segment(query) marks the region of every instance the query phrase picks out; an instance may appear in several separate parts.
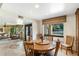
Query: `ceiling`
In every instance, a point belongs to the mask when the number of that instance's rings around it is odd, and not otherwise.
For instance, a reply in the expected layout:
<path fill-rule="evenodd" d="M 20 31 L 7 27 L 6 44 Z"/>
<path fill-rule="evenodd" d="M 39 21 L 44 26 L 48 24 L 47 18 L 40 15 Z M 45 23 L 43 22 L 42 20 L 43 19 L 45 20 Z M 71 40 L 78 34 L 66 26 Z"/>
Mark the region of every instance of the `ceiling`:
<path fill-rule="evenodd" d="M 76 9 L 79 8 L 79 3 L 4 3 L 1 5 L 0 12 L 1 10 L 1 15 L 0 16 L 5 14 L 5 17 L 7 15 L 11 17 L 16 16 L 16 18 L 19 14 L 20 15 L 28 19 L 33 19 L 40 20 L 48 18 L 60 16 L 65 15 L 74 14 Z M 35 5 L 39 5 L 39 8 L 35 8 Z M 27 22 L 27 21 L 26 20 L 26 22 Z"/>
<path fill-rule="evenodd" d="M 60 16 L 65 14 L 65 15 L 74 13 L 77 8 L 79 8 L 79 3 L 69 3 L 71 4 L 67 3 L 63 4 L 65 3 L 37 3 L 39 4 L 39 8 L 35 8 L 35 4 L 38 4 L 36 3 L 3 3 L 2 7 L 1 8 L 10 12 L 15 13 L 15 14 L 24 16 L 29 18 L 38 19 L 43 19 L 53 17 Z"/>

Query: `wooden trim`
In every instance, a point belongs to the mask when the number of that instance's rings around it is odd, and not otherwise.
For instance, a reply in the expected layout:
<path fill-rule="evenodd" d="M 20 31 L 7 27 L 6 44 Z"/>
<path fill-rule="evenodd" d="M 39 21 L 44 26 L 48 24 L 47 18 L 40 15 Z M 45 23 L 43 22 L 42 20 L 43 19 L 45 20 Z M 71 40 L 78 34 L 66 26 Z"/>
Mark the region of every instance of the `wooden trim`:
<path fill-rule="evenodd" d="M 79 9 L 78 7 L 75 13 L 76 15 L 79 14 Z"/>
<path fill-rule="evenodd" d="M 26 24 L 28 25 L 24 25 L 27 26 L 32 26 L 32 24 Z"/>
<path fill-rule="evenodd" d="M 76 48 L 78 52 L 78 57 L 79 55 L 79 8 L 77 9 L 75 15 L 76 13 Z"/>
<path fill-rule="evenodd" d="M 66 22 L 66 16 L 58 16 L 60 17 L 56 17 L 47 19 L 42 20 L 42 24 L 48 24 L 57 23 Z"/>
<path fill-rule="evenodd" d="M 58 37 L 63 37 L 65 36 L 53 35 L 46 35 L 46 34 L 43 36 L 47 36 Z"/>
<path fill-rule="evenodd" d="M 24 33 L 25 37 L 24 39 L 26 42 L 26 26 L 24 24 Z"/>

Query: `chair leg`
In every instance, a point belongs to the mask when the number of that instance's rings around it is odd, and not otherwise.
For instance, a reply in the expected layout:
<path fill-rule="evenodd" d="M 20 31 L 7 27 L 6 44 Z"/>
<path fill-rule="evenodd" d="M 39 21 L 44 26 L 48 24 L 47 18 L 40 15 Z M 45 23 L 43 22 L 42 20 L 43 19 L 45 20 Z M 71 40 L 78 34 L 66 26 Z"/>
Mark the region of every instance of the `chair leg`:
<path fill-rule="evenodd" d="M 68 48 L 66 48 L 66 54 L 67 56 L 67 52 Z"/>
<path fill-rule="evenodd" d="M 73 55 L 73 51 L 71 46 L 71 52 Z"/>
<path fill-rule="evenodd" d="M 62 44 L 61 46 L 61 51 L 62 49 Z"/>
<path fill-rule="evenodd" d="M 34 50 L 33 52 L 33 57 L 34 55 Z"/>

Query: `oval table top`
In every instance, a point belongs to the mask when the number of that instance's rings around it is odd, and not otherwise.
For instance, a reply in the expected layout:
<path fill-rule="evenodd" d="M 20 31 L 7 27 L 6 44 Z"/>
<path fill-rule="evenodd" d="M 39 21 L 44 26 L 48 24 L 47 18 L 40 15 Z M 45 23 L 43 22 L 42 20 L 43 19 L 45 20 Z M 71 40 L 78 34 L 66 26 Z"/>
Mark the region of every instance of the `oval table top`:
<path fill-rule="evenodd" d="M 43 42 L 40 40 L 36 40 L 35 43 L 41 45 L 49 45 L 51 43 L 47 40 L 43 40 Z"/>
<path fill-rule="evenodd" d="M 52 51 L 55 47 L 54 45 L 53 48 L 50 44 L 48 45 L 44 45 L 34 44 L 34 50 L 39 51 L 48 51 L 52 49 Z"/>
<path fill-rule="evenodd" d="M 43 40 L 43 42 L 40 40 L 35 40 L 34 45 L 34 50 L 39 51 L 48 51 L 52 49 L 52 50 L 55 49 L 55 46 L 51 45 L 49 41 L 50 40 Z"/>

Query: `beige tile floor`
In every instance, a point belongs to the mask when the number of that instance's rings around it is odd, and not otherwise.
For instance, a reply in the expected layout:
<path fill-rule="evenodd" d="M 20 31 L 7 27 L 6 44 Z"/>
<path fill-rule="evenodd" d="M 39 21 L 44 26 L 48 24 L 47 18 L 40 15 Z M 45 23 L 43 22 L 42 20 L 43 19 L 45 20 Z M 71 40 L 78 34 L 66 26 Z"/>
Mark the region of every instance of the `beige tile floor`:
<path fill-rule="evenodd" d="M 25 50 L 24 52 L 23 42 L 20 40 L 0 40 L 0 56 L 25 56 Z"/>
<path fill-rule="evenodd" d="M 25 53 L 23 45 L 23 41 L 19 40 L 20 39 L 16 40 L 10 40 L 6 39 L 4 40 L 0 40 L 0 56 L 25 56 Z M 68 53 L 67 55 L 66 55 L 65 50 L 61 50 L 61 48 L 58 53 L 58 56 L 72 56 L 76 56 L 76 53 L 72 54 L 69 52 Z"/>

